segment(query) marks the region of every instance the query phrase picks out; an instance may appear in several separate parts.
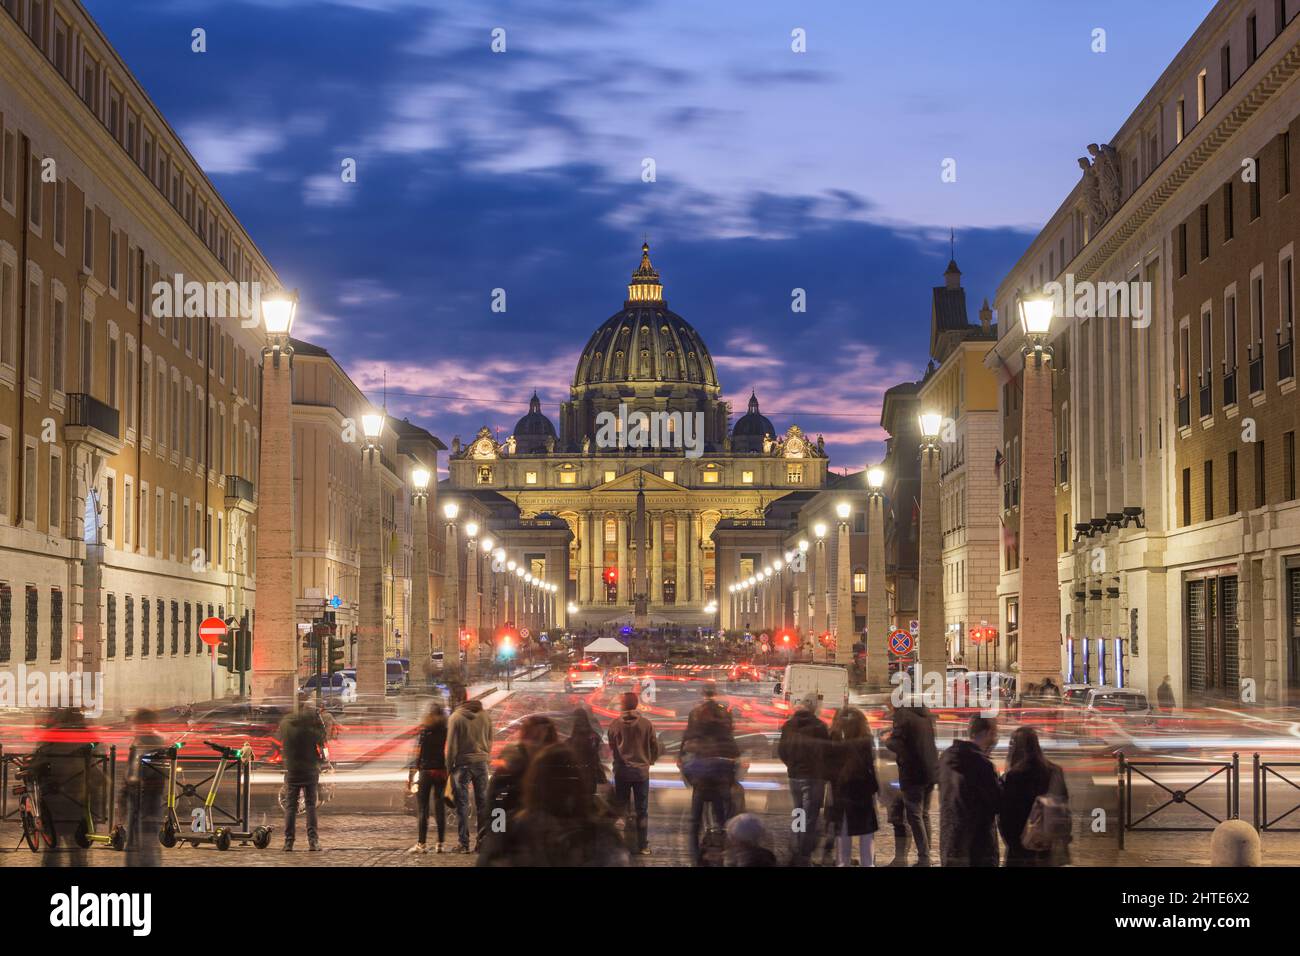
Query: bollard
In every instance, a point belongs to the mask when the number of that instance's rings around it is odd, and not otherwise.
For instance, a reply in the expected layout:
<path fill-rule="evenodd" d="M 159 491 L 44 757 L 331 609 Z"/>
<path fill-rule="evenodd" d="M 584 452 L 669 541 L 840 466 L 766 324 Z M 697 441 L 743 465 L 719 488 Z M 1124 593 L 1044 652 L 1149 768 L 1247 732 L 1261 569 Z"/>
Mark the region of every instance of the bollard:
<path fill-rule="evenodd" d="M 1256 867 L 1261 865 L 1261 843 L 1259 834 L 1247 821 L 1236 819 L 1222 821 L 1214 830 L 1211 839 L 1211 865 L 1217 867 Z"/>

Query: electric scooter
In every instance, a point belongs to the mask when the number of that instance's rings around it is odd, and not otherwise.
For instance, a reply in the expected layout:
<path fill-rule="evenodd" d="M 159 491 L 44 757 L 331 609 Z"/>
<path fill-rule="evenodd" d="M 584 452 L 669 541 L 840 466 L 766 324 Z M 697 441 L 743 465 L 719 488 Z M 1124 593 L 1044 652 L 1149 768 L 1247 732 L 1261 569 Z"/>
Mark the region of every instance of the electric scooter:
<path fill-rule="evenodd" d="M 213 809 L 222 779 L 229 763 L 245 760 L 252 753 L 247 747 L 238 749 L 228 747 L 205 740 L 205 744 L 220 754 L 216 769 L 211 776 L 211 782 L 203 802 L 191 811 L 190 831 L 182 833 L 177 811 L 176 779 L 180 741 L 163 750 L 154 752 L 148 756 L 166 756 L 170 763 L 167 781 L 165 817 L 159 832 L 159 841 L 165 847 L 170 848 L 187 841 L 193 848 L 202 843 L 211 843 L 220 851 L 228 850 L 234 837 L 251 838 L 256 848 L 263 849 L 270 843 L 270 828 L 258 827 L 248 833 L 236 833 L 229 828 L 214 826 Z M 186 795 L 197 795 L 194 788 L 186 786 Z"/>
<path fill-rule="evenodd" d="M 109 830 L 105 833 L 98 833 L 95 829 L 95 822 L 91 802 L 92 780 L 91 773 L 92 757 L 89 753 L 85 757 L 84 779 L 87 791 L 82 819 L 78 821 L 73 837 L 76 844 L 83 849 L 98 845 L 108 846 L 119 852 L 125 848 L 128 833 L 123 825 L 114 825 L 111 810 L 111 796 L 110 803 Z M 109 757 L 110 765 L 114 770 L 115 748 Z M 110 781 L 110 796 L 114 787 Z"/>

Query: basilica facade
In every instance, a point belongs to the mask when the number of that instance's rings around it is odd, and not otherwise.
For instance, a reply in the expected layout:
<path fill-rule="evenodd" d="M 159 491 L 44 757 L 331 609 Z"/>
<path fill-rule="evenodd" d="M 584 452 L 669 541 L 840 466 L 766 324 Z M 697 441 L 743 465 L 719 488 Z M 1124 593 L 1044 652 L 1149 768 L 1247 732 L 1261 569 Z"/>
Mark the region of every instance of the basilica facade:
<path fill-rule="evenodd" d="M 453 441 L 442 496 L 459 502 L 510 559 L 559 589 L 558 623 L 586 627 L 619 622 L 684 626 L 729 625 L 728 584 L 754 572 L 783 551 L 783 536 L 767 525 L 775 503 L 812 499 L 827 486 L 827 456 L 821 438 L 811 439 L 795 423 L 782 430 L 761 413 L 757 396 L 751 394 L 746 412 L 734 422 L 704 338 L 686 319 L 668 309 L 661 280 L 644 245 L 640 263 L 632 276 L 623 306 L 595 330 L 578 360 L 566 402 L 559 407 L 558 430 L 534 393 L 528 411 L 503 441 L 484 426 L 470 442 Z M 485 557 L 480 587 L 488 594 L 495 587 L 489 555 Z M 493 612 L 485 608 L 472 620 L 491 621 Z"/>

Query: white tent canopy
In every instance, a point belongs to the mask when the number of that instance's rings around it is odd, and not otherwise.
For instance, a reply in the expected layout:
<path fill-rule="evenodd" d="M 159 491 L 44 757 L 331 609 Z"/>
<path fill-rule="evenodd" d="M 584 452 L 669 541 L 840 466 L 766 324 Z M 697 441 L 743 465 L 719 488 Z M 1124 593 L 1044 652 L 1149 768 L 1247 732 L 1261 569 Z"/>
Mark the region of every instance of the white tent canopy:
<path fill-rule="evenodd" d="M 602 637 L 586 645 L 582 649 L 584 655 L 599 654 L 617 654 L 628 655 L 628 648 L 620 642 L 612 638 Z"/>

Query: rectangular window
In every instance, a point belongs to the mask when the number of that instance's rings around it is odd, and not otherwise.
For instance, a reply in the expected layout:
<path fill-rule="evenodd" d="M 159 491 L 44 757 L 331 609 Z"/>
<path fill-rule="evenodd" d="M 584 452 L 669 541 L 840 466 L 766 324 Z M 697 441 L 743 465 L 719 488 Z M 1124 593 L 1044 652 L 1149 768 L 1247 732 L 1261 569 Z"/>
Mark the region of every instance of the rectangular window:
<path fill-rule="evenodd" d="M 60 179 L 55 183 L 54 198 L 54 209 L 53 240 L 57 248 L 62 250 L 66 244 L 66 227 L 67 187 L 66 180 Z"/>
<path fill-rule="evenodd" d="M 702 483 L 715 484 L 719 482 L 719 473 L 713 470 L 702 472 Z"/>
<path fill-rule="evenodd" d="M 1204 117 L 1207 107 L 1207 71 L 1203 69 L 1199 73 L 1197 77 L 1197 119 L 1198 121 Z"/>
<path fill-rule="evenodd" d="M 16 368 L 16 333 L 18 325 L 17 318 L 17 285 L 15 264 L 3 261 L 0 265 L 0 364 L 12 368 Z"/>
<path fill-rule="evenodd" d="M 538 482 L 538 473 L 535 471 L 529 471 L 525 473 L 525 485 L 536 485 Z"/>
<path fill-rule="evenodd" d="M 1224 186 L 1222 190 L 1224 237 L 1225 243 L 1233 238 L 1235 233 L 1234 226 L 1234 202 L 1233 182 L 1231 178 Z"/>
<path fill-rule="evenodd" d="M 853 592 L 860 594 L 865 593 L 867 588 L 867 576 L 865 571 L 853 571 Z"/>
<path fill-rule="evenodd" d="M 1231 56 L 1231 51 L 1230 44 L 1225 43 L 1221 48 L 1220 62 L 1221 72 L 1221 86 L 1220 97 L 1228 90 L 1232 83 Z"/>
<path fill-rule="evenodd" d="M 0 196 L 3 200 L 4 204 L 12 208 L 15 202 L 17 177 L 16 172 L 16 139 L 13 132 L 5 130 L 2 138 L 3 146 L 0 152 L 0 180 L 2 184 L 0 188 Z"/>
<path fill-rule="evenodd" d="M 1258 55 L 1258 40 L 1257 19 L 1256 15 L 1252 13 L 1247 19 L 1246 44 L 1247 65 L 1253 64 L 1256 60 Z"/>
<path fill-rule="evenodd" d="M 39 620 L 38 591 L 35 586 L 26 585 L 25 593 L 25 661 L 30 662 L 36 661 L 38 656 L 38 634 Z"/>
<path fill-rule="evenodd" d="M 1295 431 L 1293 430 L 1285 433 L 1283 437 L 1284 471 L 1283 477 L 1286 501 L 1296 500 L 1296 471 L 1297 467 L 1296 454 Z"/>
<path fill-rule="evenodd" d="M 1250 215 L 1251 221 L 1259 219 L 1261 212 L 1261 202 L 1260 179 L 1262 172 L 1260 157 L 1254 157 L 1254 177 L 1250 182 L 1249 196 L 1250 200 Z"/>
<path fill-rule="evenodd" d="M 572 471 L 563 471 L 559 473 L 560 484 L 565 485 L 571 485 L 576 484 L 576 473 Z"/>
<path fill-rule="evenodd" d="M 50 648 L 50 662 L 56 662 L 62 659 L 64 632 L 64 616 L 63 593 L 60 588 L 52 588 L 50 595 L 50 615 L 51 619 L 50 630 L 51 643 Z"/>
<path fill-rule="evenodd" d="M 787 483 L 794 484 L 803 484 L 803 468 L 799 465 L 790 465 L 787 469 Z"/>
<path fill-rule="evenodd" d="M 675 472 L 671 470 L 665 470 L 663 473 L 663 477 L 666 481 L 671 482 L 675 482 Z"/>
<path fill-rule="evenodd" d="M 1266 483 L 1265 462 L 1266 464 L 1265 442 L 1261 440 L 1255 443 L 1255 508 L 1264 507 L 1267 502 L 1266 497 L 1267 488 Z"/>
<path fill-rule="evenodd" d="M 1283 198 L 1291 192 L 1291 150 L 1290 143 L 1291 139 L 1289 130 L 1280 134 L 1279 138 L 1280 164 L 1280 194 Z"/>
<path fill-rule="evenodd" d="M 1214 502 L 1214 491 L 1213 462 L 1210 458 L 1203 462 L 1204 498 L 1204 513 L 1206 521 L 1213 520 L 1215 515 Z"/>
<path fill-rule="evenodd" d="M 93 208 L 87 207 L 84 212 L 83 221 L 83 269 L 90 274 L 94 272 L 94 240 L 95 214 Z"/>
<path fill-rule="evenodd" d="M 33 381 L 41 381 L 42 353 L 41 347 L 42 337 L 42 285 L 33 272 L 29 278 L 27 332 L 26 350 L 27 356 L 27 377 Z"/>
<path fill-rule="evenodd" d="M 1175 117 L 1175 142 L 1180 144 L 1185 134 L 1185 99 L 1179 98 L 1176 108 Z"/>
<path fill-rule="evenodd" d="M 65 392 L 66 332 L 66 302 L 60 297 L 54 297 L 52 305 L 50 383 L 52 391 L 60 393 Z"/>
<path fill-rule="evenodd" d="M 43 195 L 40 158 L 34 155 L 30 158 L 29 189 L 29 220 L 33 230 L 39 233 L 42 224 L 43 212 Z"/>
<path fill-rule="evenodd" d="M 117 627 L 116 596 L 110 592 L 106 597 L 106 655 L 110 660 L 117 656 Z"/>
<path fill-rule="evenodd" d="M 608 483 L 613 482 L 617 476 L 617 472 L 610 470 L 603 471 L 603 482 Z"/>
<path fill-rule="evenodd" d="M 1177 239 L 1178 261 L 1179 277 L 1185 277 L 1188 272 L 1188 254 L 1187 223 L 1181 223 L 1178 227 Z"/>
<path fill-rule="evenodd" d="M 1208 259 L 1210 252 L 1210 246 L 1209 223 L 1210 220 L 1208 204 L 1202 204 L 1199 209 L 1200 227 L 1200 261 Z"/>
<path fill-rule="evenodd" d="M 129 658 L 134 656 L 135 646 L 135 605 L 133 596 L 128 595 L 125 599 L 124 642 L 124 655 Z"/>
<path fill-rule="evenodd" d="M 25 445 L 24 449 L 23 474 L 23 494 L 22 513 L 23 521 L 34 526 L 37 519 L 38 468 L 37 445 L 33 442 Z"/>
<path fill-rule="evenodd" d="M 1185 527 L 1191 524 L 1191 485 L 1190 468 L 1184 468 L 1182 471 L 1182 505 L 1181 526 Z"/>
<path fill-rule="evenodd" d="M 6 583 L 0 583 L 0 664 L 10 661 L 12 653 L 12 590 L 10 585 Z"/>
<path fill-rule="evenodd" d="M 61 527 L 62 515 L 63 480 L 62 475 L 62 454 L 57 448 L 51 447 L 49 464 L 50 470 L 48 496 L 48 525 L 56 534 Z"/>
<path fill-rule="evenodd" d="M 1228 514 L 1233 515 L 1238 513 L 1239 509 L 1238 482 L 1238 460 L 1236 451 L 1231 451 L 1228 455 L 1227 465 L 1228 499 Z"/>
<path fill-rule="evenodd" d="M 117 230 L 110 229 L 109 238 L 109 266 L 108 285 L 110 290 L 113 294 L 117 293 L 119 286 L 119 234 Z"/>
<path fill-rule="evenodd" d="M 754 475 L 753 471 L 750 471 L 742 471 L 742 484 L 753 484 L 754 480 Z"/>

